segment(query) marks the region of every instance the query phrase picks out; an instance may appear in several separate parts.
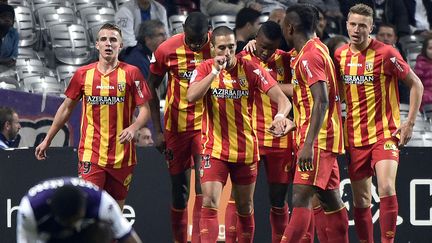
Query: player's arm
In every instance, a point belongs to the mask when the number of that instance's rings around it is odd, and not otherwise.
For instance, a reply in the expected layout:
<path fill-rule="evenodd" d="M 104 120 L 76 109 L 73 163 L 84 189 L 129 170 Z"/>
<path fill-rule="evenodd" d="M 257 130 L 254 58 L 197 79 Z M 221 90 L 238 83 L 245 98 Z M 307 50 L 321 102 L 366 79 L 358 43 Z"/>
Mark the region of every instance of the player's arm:
<path fill-rule="evenodd" d="M 278 107 L 278 111 L 273 120 L 270 130 L 271 133 L 276 136 L 283 136 L 294 129 L 296 128 L 293 122 L 286 118 L 288 115 L 292 107 L 291 103 L 287 97 L 282 91 L 279 85 L 275 85 L 269 89 L 266 94 L 270 97 L 272 101 L 276 102 Z"/>
<path fill-rule="evenodd" d="M 153 98 L 149 101 L 149 105 L 152 122 L 153 125 L 156 133 L 156 139 L 155 144 L 159 151 L 162 152 L 165 150 L 165 144 L 164 140 L 160 114 L 160 101 L 159 97 L 157 93 L 157 89 L 163 81 L 164 75 L 158 75 L 151 72 L 150 72 L 148 80 L 148 84 L 152 97 Z"/>
<path fill-rule="evenodd" d="M 410 70 L 405 79 L 402 80 L 404 84 L 408 86 L 410 90 L 410 100 L 408 117 L 406 121 L 401 124 L 401 125 L 393 135 L 400 134 L 399 146 L 403 146 L 407 144 L 411 138 L 416 117 L 420 107 L 423 94 L 423 90 L 424 88 L 422 83 L 418 76 L 410 68 Z"/>
<path fill-rule="evenodd" d="M 119 142 L 121 143 L 125 143 L 131 141 L 135 136 L 138 130 L 145 126 L 149 118 L 150 114 L 150 109 L 148 104 L 147 102 L 138 107 L 139 114 L 138 115 L 134 122 L 127 128 L 122 131 L 119 135 Z"/>
<path fill-rule="evenodd" d="M 224 56 L 216 56 L 212 65 L 211 70 L 204 74 L 205 70 L 201 66 L 196 69 L 193 74 L 191 80 L 187 93 L 187 100 L 190 102 L 195 102 L 203 98 L 203 97 L 210 87 L 212 82 L 214 78 L 218 76 L 221 70 L 225 68 L 226 61 Z"/>
<path fill-rule="evenodd" d="M 65 124 L 69 119 L 73 111 L 73 110 L 79 101 L 79 98 L 78 98 L 74 100 L 70 98 L 66 97 L 62 104 L 60 106 L 55 115 L 53 123 L 50 128 L 45 138 L 40 145 L 36 147 L 35 151 L 35 155 L 38 160 L 41 160 L 46 159 L 46 151 L 49 146 L 50 145 L 52 140 L 57 133 Z"/>
<path fill-rule="evenodd" d="M 278 84 L 280 88 L 285 95 L 289 97 L 292 97 L 293 95 L 293 85 L 288 83 L 283 83 L 285 84 Z"/>
<path fill-rule="evenodd" d="M 328 108 L 329 101 L 327 89 L 327 83 L 324 81 L 319 81 L 310 86 L 311 93 L 313 98 L 313 105 L 311 113 L 311 117 L 309 129 L 306 136 L 303 147 L 299 152 L 298 159 L 298 163 L 301 170 L 304 171 L 312 169 L 313 153 L 313 148 L 314 142 L 318 135 L 322 125 L 326 112 Z"/>

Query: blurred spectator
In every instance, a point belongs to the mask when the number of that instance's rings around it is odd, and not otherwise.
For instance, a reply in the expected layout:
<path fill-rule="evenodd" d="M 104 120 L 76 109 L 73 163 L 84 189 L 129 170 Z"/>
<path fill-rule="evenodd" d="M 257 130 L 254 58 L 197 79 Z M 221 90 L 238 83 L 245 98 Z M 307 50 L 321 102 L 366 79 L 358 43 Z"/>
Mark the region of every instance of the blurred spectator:
<path fill-rule="evenodd" d="M 137 146 L 142 147 L 154 146 L 154 140 L 153 142 L 151 130 L 147 127 L 143 127 L 138 131 L 136 135 L 135 140 Z"/>
<path fill-rule="evenodd" d="M 165 7 L 167 11 L 168 17 L 172 16 L 173 15 L 186 15 L 191 12 L 200 11 L 199 7 L 200 3 L 200 0 L 166 0 L 164 1 L 166 2 L 162 3 Z"/>
<path fill-rule="evenodd" d="M 396 33 L 396 28 L 395 26 L 390 24 L 382 23 L 378 28 L 377 34 L 376 35 L 376 39 L 386 44 L 391 45 L 397 49 L 400 53 L 404 60 L 406 61 L 406 54 L 398 43 L 398 37 Z M 399 93 L 399 97 L 400 103 L 403 103 L 408 104 L 409 102 L 409 88 L 401 81 L 399 81 L 398 84 Z"/>
<path fill-rule="evenodd" d="M 339 0 L 341 12 L 342 12 L 343 16 L 347 16 L 350 8 L 351 7 L 358 3 L 362 3 L 367 5 L 373 8 L 374 12 L 374 23 L 378 24 L 383 22 L 392 24 L 396 26 L 398 36 L 402 36 L 410 34 L 409 21 L 407 7 L 404 2 L 404 0 Z M 346 18 L 341 22 L 345 24 Z"/>
<path fill-rule="evenodd" d="M 205 14 L 210 17 L 217 15 L 236 15 L 242 8 L 247 7 L 254 9 L 261 12 L 262 8 L 260 4 L 253 0 L 200 0 L 200 6 L 201 12 Z"/>
<path fill-rule="evenodd" d="M 329 35 L 325 30 L 326 29 L 327 21 L 324 11 L 319 7 L 315 8 L 318 10 L 319 17 L 317 27 L 316 33 L 320 40 L 324 42 L 326 40 L 331 37 Z"/>
<path fill-rule="evenodd" d="M 422 106 L 428 104 L 432 104 L 432 36 L 429 36 L 424 40 L 421 52 L 418 56 L 416 62 L 414 70 L 422 82 L 424 87 L 424 91 L 422 101 Z"/>
<path fill-rule="evenodd" d="M 18 56 L 18 52 L 19 34 L 17 30 L 13 27 L 15 19 L 14 9 L 12 6 L 5 4 L 0 4 L 0 67 L 0 71 L 4 71 L 15 65 L 17 56 Z"/>
<path fill-rule="evenodd" d="M 235 30 L 235 35 L 237 43 L 237 47 L 236 52 L 237 53 L 241 52 L 248 41 L 254 38 L 259 28 L 259 18 L 261 14 L 260 12 L 254 9 L 250 8 L 242 8 L 238 13 L 236 17 Z"/>
<path fill-rule="evenodd" d="M 282 24 L 286 14 L 286 10 L 282 8 L 277 8 L 279 9 L 274 9 L 270 12 L 269 16 L 268 21 L 272 21 L 278 23 L 280 25 Z"/>
<path fill-rule="evenodd" d="M 152 54 L 161 43 L 167 39 L 167 33 L 165 29 L 164 24 L 159 20 L 148 20 L 140 23 L 139 31 L 137 37 L 137 43 L 135 46 L 126 48 L 122 53 L 120 57 L 120 60 L 132 65 L 137 66 L 140 70 L 145 78 L 148 79 L 149 71 L 150 61 Z"/>
<path fill-rule="evenodd" d="M 328 39 L 327 38 L 326 44 L 329 50 L 330 57 L 331 57 L 334 62 L 334 56 L 336 49 L 349 42 L 349 40 L 347 37 L 340 35 L 336 35 L 332 37 Z"/>
<path fill-rule="evenodd" d="M 273 10 L 278 9 L 285 9 L 294 4 L 297 3 L 297 0 L 257 0 L 257 4 L 258 2 L 262 7 L 261 11 L 263 14 L 267 14 L 272 12 Z"/>
<path fill-rule="evenodd" d="M 0 126 L 1 130 L 0 135 L 0 149 L 5 149 L 10 148 L 17 147 L 14 142 L 17 137 L 18 133 L 21 128 L 18 115 L 12 108 L 6 107 L 0 107 Z"/>
<path fill-rule="evenodd" d="M 163 5 L 153 0 L 131 0 L 123 4 L 118 11 L 115 16 L 115 22 L 121 29 L 123 37 L 124 48 L 131 46 L 135 46 L 137 43 L 136 35 L 138 35 L 139 29 L 139 25 L 144 21 L 152 19 L 161 20 L 164 24 L 166 33 L 169 33 L 168 28 L 167 15 L 166 10 Z"/>
<path fill-rule="evenodd" d="M 425 36 L 431 34 L 432 34 L 431 27 L 432 29 L 432 1 L 428 0 L 404 0 L 408 13 L 409 23 L 412 27 L 414 34 L 420 34 Z M 396 16 L 399 17 L 401 16 Z"/>

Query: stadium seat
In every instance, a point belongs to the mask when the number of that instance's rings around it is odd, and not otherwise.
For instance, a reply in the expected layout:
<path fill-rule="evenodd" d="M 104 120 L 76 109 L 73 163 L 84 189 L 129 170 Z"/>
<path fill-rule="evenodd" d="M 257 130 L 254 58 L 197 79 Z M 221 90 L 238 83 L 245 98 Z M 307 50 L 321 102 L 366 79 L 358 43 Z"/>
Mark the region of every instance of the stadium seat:
<path fill-rule="evenodd" d="M 213 29 L 214 29 L 219 26 L 226 26 L 232 29 L 236 28 L 235 27 L 235 20 L 236 16 L 228 15 L 217 15 L 212 17 L 211 18 L 211 24 Z"/>
<path fill-rule="evenodd" d="M 59 96 L 63 94 L 64 90 L 64 86 L 63 85 L 58 83 L 42 82 L 36 82 L 31 84 L 31 90 L 28 92 L 37 93 L 42 93 L 50 95 L 55 95 Z"/>
<path fill-rule="evenodd" d="M 18 58 L 15 65 L 18 66 L 44 66 L 43 62 L 40 59 L 36 58 Z"/>
<path fill-rule="evenodd" d="M 48 7 L 43 7 L 39 8 L 36 12 L 37 19 L 41 29 L 44 30 L 48 29 L 50 26 L 61 23 L 70 24 L 72 24 L 77 23 L 77 19 L 75 13 L 73 9 L 69 7 L 59 6 L 52 6 Z"/>
<path fill-rule="evenodd" d="M 15 7 L 16 6 L 22 6 L 31 7 L 31 5 L 28 0 L 8 0 L 7 3 L 7 4 Z"/>
<path fill-rule="evenodd" d="M 36 87 L 32 84 L 39 83 L 44 83 L 43 87 L 44 86 L 50 86 L 51 84 L 54 86 L 58 86 L 58 85 L 62 86 L 57 80 L 57 78 L 53 76 L 46 76 L 43 75 L 39 76 L 34 76 L 28 77 L 23 79 L 23 89 L 28 92 L 33 92 L 34 87 Z"/>
<path fill-rule="evenodd" d="M 424 37 L 419 35 L 408 35 L 404 36 L 399 39 L 399 43 L 400 43 L 404 52 L 407 53 L 410 48 L 421 47 L 424 39 Z"/>
<path fill-rule="evenodd" d="M 14 90 L 18 90 L 19 88 L 19 86 L 17 82 L 13 83 L 6 82 L 2 79 L 4 78 L 0 78 L 0 89 Z"/>
<path fill-rule="evenodd" d="M 70 80 L 73 75 L 79 66 L 67 65 L 58 65 L 56 68 L 57 77 L 59 82 L 64 84 L 65 87 L 68 87 Z"/>
<path fill-rule="evenodd" d="M 116 11 L 118 11 L 120 9 L 121 5 L 131 0 L 114 0 L 114 5 L 116 6 L 114 6 Z"/>
<path fill-rule="evenodd" d="M 17 66 L 16 68 L 17 76 L 17 80 L 21 82 L 23 82 L 25 78 L 26 78 L 34 76 L 55 76 L 55 72 L 52 70 L 46 67 L 42 66 Z"/>
<path fill-rule="evenodd" d="M 428 121 L 431 121 L 432 117 L 432 104 L 426 104 L 428 105 L 424 105 L 423 108 L 423 112 L 425 116 Z"/>
<path fill-rule="evenodd" d="M 15 26 L 19 34 L 20 41 L 19 42 L 19 46 L 21 47 L 25 47 L 33 45 L 38 39 L 37 31 L 35 23 L 35 21 L 32 10 L 28 7 L 24 6 L 16 6 L 14 7 L 15 15 Z"/>
<path fill-rule="evenodd" d="M 49 58 L 51 65 L 53 61 L 71 65 L 80 65 L 88 63 L 92 60 L 92 48 L 90 47 L 90 43 L 87 31 L 83 25 L 75 24 L 58 24 L 49 27 L 48 31 L 48 35 L 49 39 L 48 44 L 49 47 L 47 51 L 52 50 L 54 58 Z"/>
<path fill-rule="evenodd" d="M 115 23 L 115 10 L 112 8 L 98 6 L 98 7 L 91 6 L 81 9 L 79 12 L 83 24 L 88 31 L 91 43 L 95 43 L 97 39 L 97 35 L 100 28 L 103 24 L 108 23 Z"/>
<path fill-rule="evenodd" d="M 33 4 L 31 4 L 33 11 L 37 12 L 39 8 L 46 7 L 57 7 L 55 6 L 62 7 L 73 7 L 72 3 L 68 0 L 32 0 L 31 3 Z"/>
<path fill-rule="evenodd" d="M 114 7 L 111 1 L 105 0 L 90 0 L 92 1 L 86 0 L 74 0 L 74 6 L 76 11 L 79 12 L 81 9 L 89 7 L 99 7 L 97 6 L 104 7 L 113 8 L 114 10 Z"/>
<path fill-rule="evenodd" d="M 409 142 L 404 146 L 408 147 L 422 147 L 424 146 L 424 142 L 423 133 L 418 131 L 414 131 L 412 135 L 412 137 Z"/>
<path fill-rule="evenodd" d="M 169 30 L 171 35 L 175 35 L 176 34 L 181 33 L 185 30 L 183 30 L 183 25 L 187 17 L 186 15 L 173 15 L 168 18 L 169 26 Z"/>
<path fill-rule="evenodd" d="M 18 50 L 18 59 L 29 58 L 40 59 L 40 58 L 37 52 L 31 48 L 25 48 L 19 47 Z"/>

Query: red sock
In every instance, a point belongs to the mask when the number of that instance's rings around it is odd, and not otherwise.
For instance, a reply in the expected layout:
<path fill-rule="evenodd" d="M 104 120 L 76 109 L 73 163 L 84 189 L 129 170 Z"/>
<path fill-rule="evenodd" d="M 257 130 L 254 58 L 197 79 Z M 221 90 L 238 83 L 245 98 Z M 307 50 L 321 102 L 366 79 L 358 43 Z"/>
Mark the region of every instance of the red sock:
<path fill-rule="evenodd" d="M 278 243 L 282 240 L 282 236 L 287 225 L 289 220 L 288 211 L 288 206 L 286 203 L 283 208 L 273 207 L 271 207 L 270 214 L 270 220 L 272 231 L 272 243 Z"/>
<path fill-rule="evenodd" d="M 384 243 L 393 243 L 395 235 L 398 212 L 398 204 L 396 195 L 392 195 L 394 196 L 389 196 L 381 198 L 380 199 L 380 218 L 381 238 L 381 242 Z"/>
<path fill-rule="evenodd" d="M 193 210 L 193 219 L 192 234 L 191 243 L 200 243 L 200 239 L 199 235 L 200 233 L 199 222 L 201 217 L 202 199 L 202 195 L 196 195 Z"/>
<path fill-rule="evenodd" d="M 311 211 L 311 216 L 310 220 L 309 225 L 306 232 L 303 236 L 300 241 L 300 243 L 312 243 L 314 242 L 315 228 L 315 219 L 313 213 L 313 211 Z"/>
<path fill-rule="evenodd" d="M 254 238 L 254 232 L 255 226 L 254 217 L 254 213 L 252 212 L 251 214 L 247 215 L 243 215 L 237 214 L 237 219 L 238 243 L 252 243 Z"/>
<path fill-rule="evenodd" d="M 327 223 L 326 232 L 328 242 L 347 243 L 349 242 L 348 231 L 348 217 L 347 212 L 345 207 L 344 206 L 341 210 L 334 212 L 333 212 L 326 214 L 326 225 Z"/>
<path fill-rule="evenodd" d="M 217 216 L 218 211 L 214 208 L 210 208 L 202 207 L 201 212 L 201 217 L 199 225 L 200 227 L 200 237 L 201 243 L 215 243 L 217 240 L 219 232 L 219 224 Z"/>
<path fill-rule="evenodd" d="M 358 237 L 359 241 L 366 243 L 372 243 L 374 242 L 373 235 L 373 230 L 372 215 L 370 207 L 366 208 L 358 208 L 354 207 L 354 215 L 355 227 Z"/>
<path fill-rule="evenodd" d="M 323 210 L 321 206 L 317 206 L 319 207 L 314 208 L 314 215 L 315 227 L 317 236 L 320 243 L 327 243 L 328 241 L 326 230 L 326 220 L 327 220 Z"/>
<path fill-rule="evenodd" d="M 312 212 L 312 210 L 308 208 L 300 207 L 295 207 L 293 210 L 290 221 L 285 230 L 281 242 L 291 242 L 295 243 L 300 242 L 300 241 L 307 231 L 310 223 Z"/>
<path fill-rule="evenodd" d="M 182 243 L 186 243 L 187 241 L 187 216 L 188 218 L 187 208 L 183 209 L 184 210 L 171 208 L 171 220 L 172 230 L 175 243 L 176 242 Z"/>
<path fill-rule="evenodd" d="M 236 206 L 235 201 L 234 201 L 230 199 L 228 202 L 225 213 L 225 242 L 228 243 L 233 243 L 237 242 L 237 227 L 236 229 L 237 223 L 237 210 Z"/>

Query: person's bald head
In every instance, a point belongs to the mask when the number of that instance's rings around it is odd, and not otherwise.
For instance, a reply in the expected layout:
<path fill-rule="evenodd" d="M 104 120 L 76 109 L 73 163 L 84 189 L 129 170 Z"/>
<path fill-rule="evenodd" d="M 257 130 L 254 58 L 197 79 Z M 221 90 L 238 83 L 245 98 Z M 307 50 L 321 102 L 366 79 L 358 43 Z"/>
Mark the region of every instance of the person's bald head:
<path fill-rule="evenodd" d="M 274 9 L 270 14 L 268 20 L 268 21 L 272 21 L 277 23 L 281 25 L 282 24 L 285 17 L 286 13 L 284 9 Z"/>

